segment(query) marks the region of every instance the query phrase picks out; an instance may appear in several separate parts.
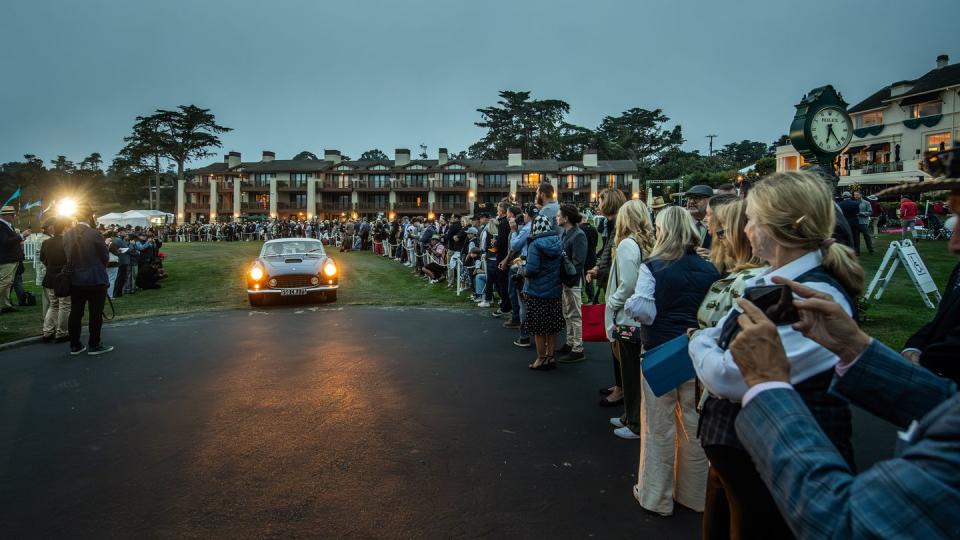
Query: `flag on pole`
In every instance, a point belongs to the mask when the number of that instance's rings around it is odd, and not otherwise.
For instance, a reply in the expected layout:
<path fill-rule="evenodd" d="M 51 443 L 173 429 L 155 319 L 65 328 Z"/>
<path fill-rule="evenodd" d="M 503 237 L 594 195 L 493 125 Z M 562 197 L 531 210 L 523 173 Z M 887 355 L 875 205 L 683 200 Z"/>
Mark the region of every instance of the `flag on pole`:
<path fill-rule="evenodd" d="M 56 200 L 54 200 L 45 208 L 41 208 L 40 215 L 39 217 L 42 219 L 44 214 L 52 209 L 56 203 Z"/>
<path fill-rule="evenodd" d="M 21 196 L 21 187 L 18 186 L 18 187 L 12 195 L 4 202 L 2 206 L 7 206 L 8 204 Z"/>
<path fill-rule="evenodd" d="M 23 208 L 24 210 L 28 210 L 32 208 L 37 207 L 42 205 L 42 199 L 26 204 Z"/>

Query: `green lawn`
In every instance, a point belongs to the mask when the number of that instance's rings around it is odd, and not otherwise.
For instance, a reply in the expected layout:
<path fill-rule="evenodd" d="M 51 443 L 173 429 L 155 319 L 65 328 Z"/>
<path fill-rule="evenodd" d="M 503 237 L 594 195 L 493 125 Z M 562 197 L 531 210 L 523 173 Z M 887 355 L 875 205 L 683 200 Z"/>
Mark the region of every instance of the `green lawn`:
<path fill-rule="evenodd" d="M 254 242 L 212 243 L 165 244 L 163 250 L 167 255 L 166 269 L 171 276 L 162 282 L 163 289 L 143 292 L 115 300 L 117 319 L 124 319 L 195 311 L 248 308 L 242 272 L 257 255 L 261 244 Z M 341 288 L 338 294 L 338 304 L 434 305 L 439 306 L 472 306 L 462 294 L 459 298 L 443 285 L 429 285 L 405 267 L 367 252 L 342 254 L 334 250 L 333 254 L 341 271 Z M 904 271 L 899 271 L 882 299 L 867 308 L 864 327 L 872 335 L 893 346 L 900 346 L 913 331 L 932 317 L 934 311 L 925 307 Z M 0 343 L 40 334 L 40 310 L 39 306 L 0 316 Z M 957 259 L 946 251 L 946 241 L 928 242 L 920 241 L 918 248 L 936 282 L 943 287 Z M 870 280 L 889 242 L 899 237 L 882 234 L 874 256 L 866 255 L 861 259 Z M 33 285 L 32 267 L 27 264 L 26 287 L 40 297 L 39 288 Z"/>
<path fill-rule="evenodd" d="M 141 292 L 114 300 L 117 320 L 198 311 L 248 308 L 243 272 L 258 255 L 261 242 L 234 242 L 230 243 L 166 243 L 161 250 L 167 255 L 165 266 L 169 277 L 161 282 L 162 289 Z M 442 284 L 430 285 L 402 265 L 368 253 L 340 253 L 334 249 L 331 253 L 337 262 L 341 275 L 338 304 L 362 304 L 471 306 L 463 292 L 459 298 Z M 41 334 L 40 306 L 20 308 L 19 313 L 0 315 L 0 343 Z M 25 279 L 26 287 L 40 298 L 40 288 L 35 286 L 32 266 L 28 264 Z"/>

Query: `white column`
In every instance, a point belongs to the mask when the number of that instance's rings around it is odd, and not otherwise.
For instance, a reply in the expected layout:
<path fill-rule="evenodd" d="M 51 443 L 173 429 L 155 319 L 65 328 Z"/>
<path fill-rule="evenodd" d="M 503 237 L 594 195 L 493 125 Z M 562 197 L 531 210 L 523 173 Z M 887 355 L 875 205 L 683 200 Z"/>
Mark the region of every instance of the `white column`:
<path fill-rule="evenodd" d="M 510 193 L 511 198 L 517 198 L 518 185 L 522 177 L 520 173 L 509 173 L 508 177 Z"/>
<path fill-rule="evenodd" d="M 316 214 L 316 179 L 311 174 L 311 177 L 307 179 L 307 211 L 306 215 L 308 220 L 313 219 Z"/>
<path fill-rule="evenodd" d="M 598 194 L 599 175 L 590 175 L 590 197 L 591 201 L 597 200 Z"/>
<path fill-rule="evenodd" d="M 234 177 L 233 194 L 233 216 L 234 222 L 238 220 L 241 214 L 241 177 Z"/>
<path fill-rule="evenodd" d="M 209 221 L 211 222 L 215 221 L 217 214 L 218 209 L 217 206 L 217 182 L 212 179 L 210 181 L 210 191 L 209 214 Z"/>
<path fill-rule="evenodd" d="M 478 180 L 476 174 L 472 174 L 468 176 L 468 184 L 469 188 L 467 200 L 467 213 L 472 213 L 475 204 L 476 198 L 478 191 Z"/>
<path fill-rule="evenodd" d="M 640 195 L 639 188 L 639 183 L 640 185 L 639 179 L 635 178 L 632 181 L 632 198 L 636 198 L 639 199 L 639 193 Z"/>
<path fill-rule="evenodd" d="M 277 209 L 278 187 L 276 176 L 275 176 L 270 179 L 269 206 L 270 218 L 276 218 L 278 215 Z"/>
<path fill-rule="evenodd" d="M 177 191 L 176 214 L 176 223 L 182 223 L 185 218 L 185 201 L 186 197 L 185 190 L 185 179 L 177 179 Z"/>

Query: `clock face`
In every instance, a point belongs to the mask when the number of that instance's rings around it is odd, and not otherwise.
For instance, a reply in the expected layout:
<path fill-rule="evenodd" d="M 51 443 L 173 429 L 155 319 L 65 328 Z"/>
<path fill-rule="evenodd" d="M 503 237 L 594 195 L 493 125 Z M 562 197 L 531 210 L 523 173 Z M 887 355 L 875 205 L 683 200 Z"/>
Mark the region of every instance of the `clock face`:
<path fill-rule="evenodd" d="M 813 147 L 825 153 L 838 153 L 849 144 L 852 138 L 852 126 L 847 114 L 839 108 L 833 107 L 826 107 L 816 112 L 810 123 L 811 142 Z"/>

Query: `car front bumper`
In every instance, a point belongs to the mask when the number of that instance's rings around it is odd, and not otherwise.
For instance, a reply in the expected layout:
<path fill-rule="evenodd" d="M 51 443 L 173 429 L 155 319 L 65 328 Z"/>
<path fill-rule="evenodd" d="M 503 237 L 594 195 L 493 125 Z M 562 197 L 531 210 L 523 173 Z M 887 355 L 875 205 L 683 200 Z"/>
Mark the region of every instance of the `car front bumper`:
<path fill-rule="evenodd" d="M 339 284 L 334 284 L 332 285 L 321 285 L 302 288 L 297 288 L 297 290 L 303 290 L 308 295 L 312 293 L 331 291 L 339 288 Z M 263 294 L 280 296 L 285 289 L 273 289 L 269 288 L 259 289 L 252 289 L 248 288 L 247 293 L 251 295 L 256 294 Z M 289 295 L 292 296 L 301 296 L 299 295 Z"/>

